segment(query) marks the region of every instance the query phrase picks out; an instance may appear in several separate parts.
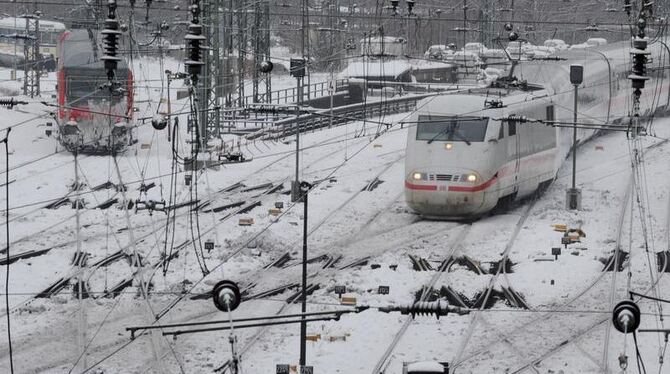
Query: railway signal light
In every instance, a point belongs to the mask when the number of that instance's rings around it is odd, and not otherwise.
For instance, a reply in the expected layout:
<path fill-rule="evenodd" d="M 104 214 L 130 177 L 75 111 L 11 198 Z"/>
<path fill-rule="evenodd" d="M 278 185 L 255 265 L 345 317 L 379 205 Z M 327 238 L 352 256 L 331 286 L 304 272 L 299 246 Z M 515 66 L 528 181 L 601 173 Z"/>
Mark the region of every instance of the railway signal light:
<path fill-rule="evenodd" d="M 296 78 L 301 78 L 305 76 L 305 61 L 304 59 L 296 58 L 292 58 L 290 61 L 290 75 Z"/>
<path fill-rule="evenodd" d="M 273 63 L 270 61 L 262 61 L 259 66 L 259 71 L 263 73 L 270 73 L 273 69 Z"/>

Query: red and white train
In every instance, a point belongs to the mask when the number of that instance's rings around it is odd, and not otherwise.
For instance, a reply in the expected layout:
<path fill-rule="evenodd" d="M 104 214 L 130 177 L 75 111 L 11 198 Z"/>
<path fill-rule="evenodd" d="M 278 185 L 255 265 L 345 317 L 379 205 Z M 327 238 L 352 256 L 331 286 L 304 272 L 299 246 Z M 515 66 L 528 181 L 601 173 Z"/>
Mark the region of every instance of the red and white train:
<path fill-rule="evenodd" d="M 536 61 L 520 62 L 515 71 L 516 76 L 539 85 L 522 85 L 473 89 L 468 92 L 432 97 L 418 103 L 418 109 L 407 122 L 411 124 L 408 130 L 405 171 L 405 195 L 408 206 L 426 218 L 449 219 L 475 218 L 488 212 L 498 205 L 523 198 L 550 184 L 555 178 L 572 145 L 572 128 L 553 127 L 542 124 L 509 120 L 510 116 L 523 116 L 533 119 L 573 123 L 573 89 L 569 79 L 569 65 L 581 63 L 584 67 L 584 82 L 579 88 L 578 123 L 617 123 L 631 114 L 632 89 L 627 77 L 630 70 L 629 43 L 618 43 L 602 48 L 565 52 L 565 61 Z M 652 79 L 647 82 L 641 101 L 641 111 L 648 115 L 654 108 L 669 109 L 668 77 L 661 79 L 667 70 L 648 66 Z M 596 131 L 592 129 L 578 129 L 578 141 L 582 142 L 593 136 Z M 657 45 L 650 49 L 654 57 L 663 52 Z M 655 57 L 653 61 L 665 61 Z"/>
<path fill-rule="evenodd" d="M 61 34 L 58 43 L 57 93 L 59 109 L 57 117 L 58 121 L 58 141 L 69 150 L 86 153 L 100 154 L 121 151 L 133 142 L 132 122 L 133 108 L 133 74 L 124 61 L 120 61 L 115 73 L 115 84 L 110 88 L 103 61 L 100 60 L 102 50 L 100 42 L 94 31 L 80 30 L 70 30 Z"/>

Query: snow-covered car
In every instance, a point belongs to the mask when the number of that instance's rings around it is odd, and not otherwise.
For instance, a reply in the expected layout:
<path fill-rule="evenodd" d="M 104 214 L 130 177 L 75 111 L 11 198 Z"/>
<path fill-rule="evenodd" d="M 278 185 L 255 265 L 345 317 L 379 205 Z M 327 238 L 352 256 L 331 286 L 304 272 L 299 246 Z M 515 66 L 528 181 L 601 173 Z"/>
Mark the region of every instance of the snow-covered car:
<path fill-rule="evenodd" d="M 532 58 L 535 54 L 535 46 L 529 43 L 517 41 L 513 41 L 508 43 L 506 50 L 512 59 L 528 59 Z"/>
<path fill-rule="evenodd" d="M 586 40 L 585 44 L 592 47 L 598 46 L 602 46 L 607 44 L 607 40 L 604 38 L 590 38 Z"/>
<path fill-rule="evenodd" d="M 541 46 L 535 46 L 533 49 L 534 54 L 533 58 L 540 58 L 547 57 L 555 53 L 555 49 L 551 47 Z"/>
<path fill-rule="evenodd" d="M 428 48 L 428 50 L 424 53 L 424 57 L 429 59 L 442 60 L 454 52 L 445 45 L 433 45 Z"/>
<path fill-rule="evenodd" d="M 470 43 L 466 43 L 463 49 L 463 51 L 477 54 L 478 55 L 485 51 L 486 51 L 487 48 L 481 43 L 476 42 L 472 42 Z"/>
<path fill-rule="evenodd" d="M 549 39 L 544 41 L 543 45 L 546 47 L 550 47 L 555 49 L 557 51 L 561 51 L 566 50 L 570 47 L 561 39 Z"/>
<path fill-rule="evenodd" d="M 454 53 L 451 61 L 459 66 L 463 66 L 467 68 L 472 68 L 479 65 L 481 61 L 480 60 L 477 54 L 469 52 L 459 51 Z"/>
<path fill-rule="evenodd" d="M 485 64 L 490 65 L 496 65 L 505 64 L 509 61 L 507 55 L 504 50 L 500 49 L 488 49 L 481 53 L 480 57 Z"/>
<path fill-rule="evenodd" d="M 590 48 L 591 46 L 587 44 L 583 43 L 578 43 L 580 44 L 574 44 L 569 47 L 569 50 L 573 50 L 584 49 Z"/>

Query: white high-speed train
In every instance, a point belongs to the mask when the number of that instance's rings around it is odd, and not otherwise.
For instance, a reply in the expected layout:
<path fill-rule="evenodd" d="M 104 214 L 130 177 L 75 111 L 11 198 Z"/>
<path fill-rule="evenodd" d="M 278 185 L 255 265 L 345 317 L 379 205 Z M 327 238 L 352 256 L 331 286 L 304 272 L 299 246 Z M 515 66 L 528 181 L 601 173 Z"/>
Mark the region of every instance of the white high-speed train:
<path fill-rule="evenodd" d="M 554 127 L 539 123 L 524 122 L 512 116 L 523 116 L 533 119 L 573 123 L 573 88 L 569 80 L 569 65 L 581 63 L 584 67 L 584 82 L 579 88 L 578 123 L 617 123 L 628 116 L 632 109 L 632 87 L 627 77 L 630 71 L 629 43 L 617 43 L 606 47 L 565 52 L 563 61 L 536 61 L 520 62 L 514 71 L 518 81 L 526 81 L 538 84 L 496 84 L 455 94 L 432 97 L 418 103 L 417 109 L 405 123 L 409 123 L 405 170 L 405 195 L 408 206 L 426 218 L 457 219 L 478 217 L 502 203 L 507 203 L 527 196 L 551 183 L 572 146 L 572 128 Z M 641 111 L 645 115 L 654 110 L 663 112 L 669 108 L 668 83 L 667 71 L 649 62 L 648 68 L 650 79 L 642 92 Z M 578 141 L 583 142 L 596 133 L 594 129 L 578 129 Z M 652 44 L 651 49 L 653 61 L 667 61 L 658 55 L 664 51 Z"/>

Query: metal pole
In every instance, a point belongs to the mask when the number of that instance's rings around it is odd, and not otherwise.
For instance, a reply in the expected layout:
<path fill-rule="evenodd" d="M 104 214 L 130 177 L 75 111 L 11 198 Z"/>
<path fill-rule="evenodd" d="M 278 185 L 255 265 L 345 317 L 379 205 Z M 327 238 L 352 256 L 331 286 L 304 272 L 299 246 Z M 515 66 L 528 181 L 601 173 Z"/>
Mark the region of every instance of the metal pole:
<path fill-rule="evenodd" d="M 307 282 L 307 239 L 308 233 L 307 229 L 308 215 L 308 197 L 309 189 L 300 189 L 300 193 L 303 200 L 304 207 L 303 216 L 304 214 L 303 225 L 303 237 L 302 260 L 302 281 L 301 304 L 301 311 L 303 315 L 301 318 L 300 339 L 300 365 L 302 366 L 306 365 L 306 331 L 307 323 L 304 315 L 306 312 Z"/>
<path fill-rule="evenodd" d="M 76 225 L 76 258 L 79 275 L 77 280 L 78 292 L 78 302 L 79 306 L 78 315 L 79 332 L 78 337 L 78 345 L 80 350 L 83 368 L 87 367 L 87 355 L 85 347 L 86 345 L 86 328 L 87 324 L 86 319 L 85 306 L 83 298 L 83 275 L 83 256 L 81 250 L 81 240 L 80 233 L 81 229 L 80 222 L 80 204 L 79 191 L 78 152 L 76 149 L 74 153 L 75 169 L 75 183 L 74 188 L 76 199 L 75 197 Z"/>
<path fill-rule="evenodd" d="M 296 146 L 295 179 L 292 184 L 291 191 L 291 201 L 294 202 L 299 201 L 300 197 L 299 167 L 300 136 L 300 126 L 299 122 L 300 110 L 299 108 L 296 114 L 295 130 L 296 132 Z M 303 77 L 297 77 L 297 87 L 298 105 L 302 104 L 303 92 L 303 85 L 302 87 Z"/>
<path fill-rule="evenodd" d="M 572 188 L 574 192 L 576 185 L 576 163 L 577 129 L 577 124 L 578 102 L 578 85 L 574 85 L 574 102 L 573 125 L 573 139 L 572 156 L 573 160 L 572 181 Z"/>

